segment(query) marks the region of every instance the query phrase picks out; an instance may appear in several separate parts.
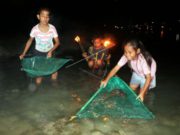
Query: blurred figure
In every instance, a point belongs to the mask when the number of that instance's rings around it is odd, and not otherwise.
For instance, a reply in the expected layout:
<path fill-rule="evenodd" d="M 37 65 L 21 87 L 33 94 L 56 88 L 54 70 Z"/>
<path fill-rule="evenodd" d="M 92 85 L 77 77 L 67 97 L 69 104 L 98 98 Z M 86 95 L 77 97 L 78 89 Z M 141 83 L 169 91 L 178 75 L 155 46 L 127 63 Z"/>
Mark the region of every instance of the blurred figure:
<path fill-rule="evenodd" d="M 86 60 L 90 69 L 94 72 L 98 74 L 100 77 L 103 73 L 103 71 L 105 66 L 110 64 L 110 59 L 111 55 L 109 54 L 107 50 L 101 51 L 101 50 L 105 49 L 104 45 L 103 44 L 103 39 L 99 36 L 97 37 L 95 37 L 92 41 L 93 45 L 89 47 L 88 52 L 84 52 L 82 55 L 82 56 L 87 59 Z"/>

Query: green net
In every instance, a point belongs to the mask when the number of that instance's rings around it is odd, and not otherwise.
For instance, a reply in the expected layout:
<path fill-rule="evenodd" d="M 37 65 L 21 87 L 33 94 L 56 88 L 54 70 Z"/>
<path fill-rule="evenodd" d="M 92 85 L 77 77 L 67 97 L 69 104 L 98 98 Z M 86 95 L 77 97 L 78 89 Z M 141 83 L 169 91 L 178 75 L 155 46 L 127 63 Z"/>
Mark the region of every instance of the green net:
<path fill-rule="evenodd" d="M 124 81 L 117 77 L 112 77 L 105 88 L 100 88 L 90 99 L 81 109 L 76 115 L 79 118 L 97 118 L 101 116 L 119 117 L 124 118 L 136 118 L 149 119 L 153 119 L 155 116 L 148 109 L 140 100 L 136 99 L 137 97 L 136 93 L 127 85 Z"/>
<path fill-rule="evenodd" d="M 62 59 L 56 58 L 49 58 L 36 56 L 34 57 L 28 58 L 24 58 L 21 63 L 22 65 L 22 70 L 26 72 L 28 76 L 33 77 L 44 76 L 49 75 L 57 71 L 58 70 L 65 64 L 69 61 L 70 61 L 70 59 L 66 59 L 60 58 Z"/>

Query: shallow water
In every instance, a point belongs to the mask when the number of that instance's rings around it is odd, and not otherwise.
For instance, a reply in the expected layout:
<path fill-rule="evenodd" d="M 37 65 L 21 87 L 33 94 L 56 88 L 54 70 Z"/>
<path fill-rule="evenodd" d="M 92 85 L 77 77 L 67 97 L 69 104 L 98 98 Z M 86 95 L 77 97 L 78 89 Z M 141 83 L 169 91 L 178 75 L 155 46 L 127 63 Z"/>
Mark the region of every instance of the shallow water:
<path fill-rule="evenodd" d="M 156 118 L 153 120 L 145 120 L 117 119 L 109 118 L 105 121 L 101 118 L 93 120 L 91 119 L 85 119 L 68 122 L 68 119 L 77 112 L 98 88 L 99 84 L 99 80 L 80 71 L 78 65 L 67 69 L 63 68 L 59 71 L 58 86 L 52 86 L 49 76 L 45 78 L 41 86 L 37 91 L 31 91 L 28 89 L 28 85 L 32 80 L 26 76 L 26 74 L 20 70 L 20 61 L 14 57 L 8 58 L 1 58 L 0 75 L 0 135 L 82 135 L 154 135 L 180 135 L 180 104 L 180 95 L 178 78 L 179 78 L 178 68 L 168 67 L 158 72 L 157 87 L 155 90 L 155 99 L 151 107 L 149 106 L 150 110 L 155 114 Z M 124 80 L 128 80 L 130 75 L 126 69 L 119 74 Z"/>

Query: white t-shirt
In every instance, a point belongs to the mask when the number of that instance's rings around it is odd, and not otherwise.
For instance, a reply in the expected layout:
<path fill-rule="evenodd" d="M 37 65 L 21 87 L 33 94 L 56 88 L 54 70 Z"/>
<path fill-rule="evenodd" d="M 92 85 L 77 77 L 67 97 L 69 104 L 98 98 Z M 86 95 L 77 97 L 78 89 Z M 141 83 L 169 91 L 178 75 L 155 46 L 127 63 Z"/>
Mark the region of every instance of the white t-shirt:
<path fill-rule="evenodd" d="M 49 24 L 49 28 L 48 32 L 41 32 L 38 26 L 38 24 L 32 28 L 30 35 L 33 39 L 34 37 L 36 42 L 35 47 L 35 49 L 41 52 L 47 52 L 53 48 L 53 38 L 59 37 L 58 36 L 58 34 L 55 27 L 53 25 Z"/>

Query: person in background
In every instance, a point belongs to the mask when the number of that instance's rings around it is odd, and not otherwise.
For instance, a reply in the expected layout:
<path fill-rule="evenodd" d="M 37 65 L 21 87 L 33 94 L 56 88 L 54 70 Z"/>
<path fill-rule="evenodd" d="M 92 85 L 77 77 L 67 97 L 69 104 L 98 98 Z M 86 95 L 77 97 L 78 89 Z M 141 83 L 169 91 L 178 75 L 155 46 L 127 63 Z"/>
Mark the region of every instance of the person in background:
<path fill-rule="evenodd" d="M 100 36 L 96 36 L 92 41 L 93 45 L 89 47 L 88 52 L 83 53 L 82 56 L 87 59 L 86 60 L 90 69 L 93 71 L 97 72 L 99 76 L 101 76 L 103 72 L 103 68 L 104 68 L 106 64 L 110 64 L 110 58 L 111 56 L 105 48 L 103 44 L 103 40 Z M 103 50 L 105 51 L 100 51 Z M 89 57 L 90 56 L 92 57 Z"/>

